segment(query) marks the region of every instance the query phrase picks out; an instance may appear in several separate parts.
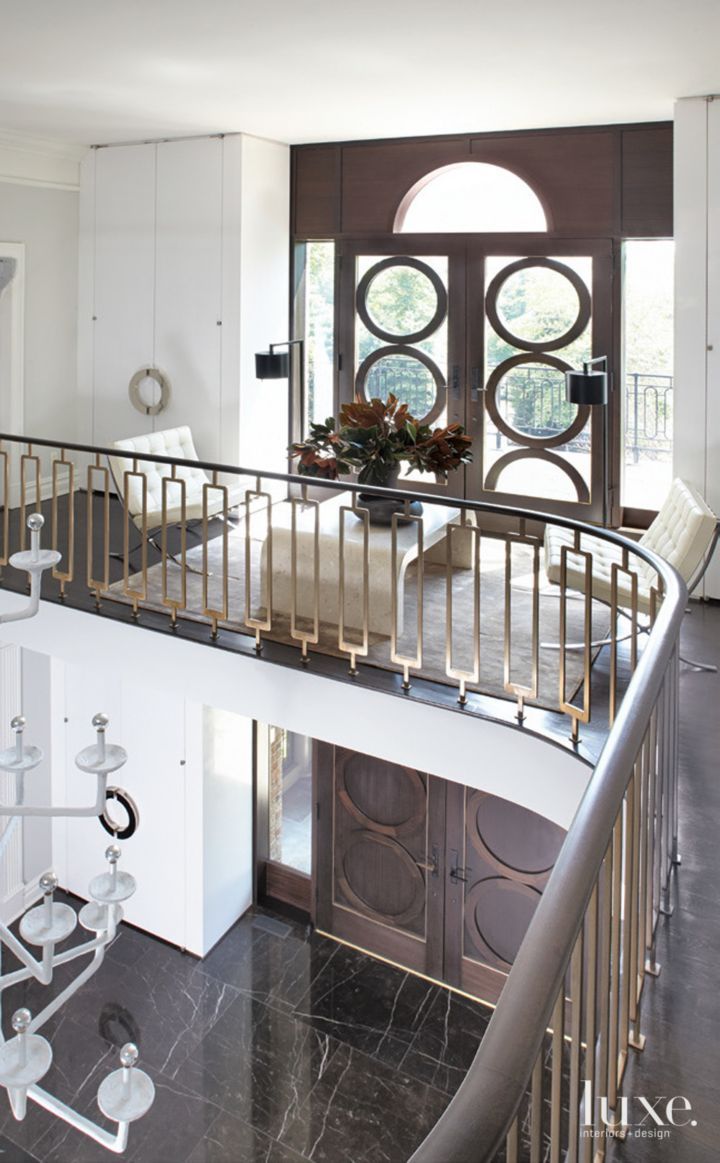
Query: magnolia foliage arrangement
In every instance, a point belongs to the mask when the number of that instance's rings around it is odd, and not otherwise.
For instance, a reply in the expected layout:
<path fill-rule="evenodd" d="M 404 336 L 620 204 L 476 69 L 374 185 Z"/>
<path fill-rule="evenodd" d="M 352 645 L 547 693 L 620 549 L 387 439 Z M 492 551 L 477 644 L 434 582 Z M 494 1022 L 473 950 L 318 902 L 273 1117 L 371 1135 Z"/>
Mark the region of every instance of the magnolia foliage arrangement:
<path fill-rule="evenodd" d="M 304 441 L 292 445 L 291 456 L 299 458 L 298 471 L 303 475 L 333 479 L 357 470 L 359 483 L 386 487 L 396 480 L 401 462 L 407 462 L 412 469 L 447 477 L 448 472 L 472 460 L 471 441 L 459 423 L 433 429 L 418 422 L 393 394 L 388 394 L 387 402 L 375 397 L 368 402 L 360 399 L 343 406 L 337 426 L 334 416 L 322 423 L 310 425 L 310 434 Z"/>

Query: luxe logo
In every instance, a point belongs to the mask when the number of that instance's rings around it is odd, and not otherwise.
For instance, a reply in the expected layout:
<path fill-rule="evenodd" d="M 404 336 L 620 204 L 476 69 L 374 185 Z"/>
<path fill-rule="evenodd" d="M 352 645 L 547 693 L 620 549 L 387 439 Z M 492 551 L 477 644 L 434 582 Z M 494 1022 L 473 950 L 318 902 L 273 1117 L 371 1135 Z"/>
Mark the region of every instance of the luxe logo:
<path fill-rule="evenodd" d="M 609 1109 L 607 1096 L 598 1096 L 596 1100 L 599 1106 L 598 1115 L 600 1123 L 612 1130 L 635 1128 L 634 1134 L 640 1137 L 664 1137 L 669 1134 L 668 1127 L 697 1126 L 697 1121 L 691 1117 L 692 1109 L 690 1101 L 684 1096 L 658 1096 L 654 1099 L 639 1095 L 631 1098 L 626 1096 L 620 1097 L 612 1118 Z M 583 1127 L 590 1128 L 594 1126 L 593 1088 L 590 1080 L 584 1080 L 584 1112 Z M 630 1120 L 631 1102 L 633 1103 L 633 1113 L 641 1117 Z"/>

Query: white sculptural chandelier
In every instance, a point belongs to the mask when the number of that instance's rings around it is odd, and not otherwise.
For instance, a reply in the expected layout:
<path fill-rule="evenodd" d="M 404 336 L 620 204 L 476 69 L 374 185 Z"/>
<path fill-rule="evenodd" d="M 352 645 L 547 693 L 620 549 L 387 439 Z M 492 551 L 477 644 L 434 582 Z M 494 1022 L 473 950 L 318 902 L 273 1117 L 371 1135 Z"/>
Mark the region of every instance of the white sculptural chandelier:
<path fill-rule="evenodd" d="M 129 1125 L 147 1112 L 154 1101 L 154 1084 L 147 1074 L 136 1068 L 138 1048 L 129 1042 L 120 1051 L 120 1067 L 105 1078 L 98 1089 L 98 1105 L 103 1115 L 118 1126 L 113 1132 L 85 1117 L 38 1085 L 52 1065 L 53 1051 L 48 1041 L 37 1032 L 101 967 L 107 947 L 114 939 L 123 914 L 121 904 L 135 892 L 136 882 L 130 874 L 117 869 L 122 850 L 112 843 L 105 852 L 110 870 L 95 877 L 88 888 L 91 900 L 78 911 L 53 899 L 58 880 L 51 872 L 39 880 L 43 901 L 25 913 L 19 924 L 20 939 L 4 924 L 0 922 L 0 952 L 5 945 L 20 960 L 22 968 L 0 976 L 0 997 L 9 986 L 33 978 L 44 986 L 51 986 L 55 968 L 91 954 L 93 960 L 34 1017 L 25 1007 L 12 1014 L 13 1037 L 6 1041 L 0 1027 L 0 1084 L 6 1088 L 13 1115 L 18 1121 L 25 1118 L 29 1099 L 115 1153 L 122 1153 L 127 1146 Z M 23 743 L 25 720 L 18 715 L 10 723 L 15 732 L 15 745 L 0 753 L 0 770 L 15 777 L 14 803 L 0 806 L 0 817 L 11 817 L 0 839 L 0 856 L 22 817 L 99 817 L 107 829 L 122 836 L 131 834 L 137 823 L 136 810 L 129 797 L 118 788 L 107 788 L 107 777 L 127 763 L 126 750 L 106 741 L 107 717 L 98 713 L 93 719 L 97 741 L 80 752 L 74 761 L 81 772 L 96 776 L 95 802 L 85 807 L 25 805 L 25 777 L 43 761 L 42 749 Z M 58 563 L 61 554 L 40 548 L 41 514 L 32 514 L 27 523 L 31 533 L 31 550 L 13 555 L 9 563 L 30 573 L 30 603 L 18 612 L 0 616 L 0 623 L 33 616 L 38 611 L 42 572 Z M 106 798 L 119 798 L 132 813 L 131 826 L 122 830 L 107 821 Z M 78 922 L 94 936 L 59 953 L 55 949 L 74 932 Z M 42 950 L 38 959 L 26 946 L 34 946 Z"/>

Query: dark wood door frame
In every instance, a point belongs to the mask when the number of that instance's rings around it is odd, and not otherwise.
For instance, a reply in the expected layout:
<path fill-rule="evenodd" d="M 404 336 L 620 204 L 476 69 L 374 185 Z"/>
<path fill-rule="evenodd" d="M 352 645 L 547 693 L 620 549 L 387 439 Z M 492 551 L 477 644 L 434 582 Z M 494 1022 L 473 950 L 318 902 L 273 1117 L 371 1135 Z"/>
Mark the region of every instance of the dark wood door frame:
<path fill-rule="evenodd" d="M 533 234 L 418 235 L 402 234 L 373 238 L 359 237 L 336 242 L 336 339 L 335 412 L 344 400 L 354 398 L 355 258 L 363 253 L 383 256 L 448 254 L 449 264 L 448 364 L 451 382 L 448 386 L 448 418 L 464 424 L 477 443 L 479 449 L 471 466 L 454 474 L 449 483 L 452 494 L 545 511 L 549 509 L 561 515 L 599 521 L 602 509 L 602 443 L 599 437 L 603 421 L 609 424 L 610 452 L 610 488 L 613 524 L 618 524 L 622 515 L 618 506 L 621 456 L 621 393 L 616 386 L 620 384 L 619 284 L 614 241 L 609 238 L 588 239 L 537 233 Z M 590 504 L 530 497 L 483 488 L 484 384 L 473 369 L 485 367 L 485 259 L 494 255 L 523 256 L 556 256 L 587 255 L 593 258 L 592 314 L 592 354 L 607 354 L 611 371 L 610 403 L 604 416 L 593 416 L 593 432 Z M 421 489 L 444 494 L 448 486 L 422 483 Z M 461 391 L 453 389 L 459 381 Z"/>

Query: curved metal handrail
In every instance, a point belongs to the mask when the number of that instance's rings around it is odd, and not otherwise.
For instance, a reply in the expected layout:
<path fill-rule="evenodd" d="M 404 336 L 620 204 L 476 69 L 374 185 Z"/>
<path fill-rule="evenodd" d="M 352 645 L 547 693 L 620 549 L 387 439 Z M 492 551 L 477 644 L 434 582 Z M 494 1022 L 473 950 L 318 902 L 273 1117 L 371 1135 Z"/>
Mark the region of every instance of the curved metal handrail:
<path fill-rule="evenodd" d="M 658 563 L 667 569 L 665 562 L 639 544 L 613 531 L 578 520 L 542 511 L 467 499 L 453 496 L 395 489 L 343 480 L 338 480 L 231 465 L 202 460 L 194 460 L 66 441 L 4 433 L 0 433 L 0 440 L 29 446 L 68 450 L 88 454 L 126 460 L 180 466 L 196 470 L 277 481 L 303 488 L 319 488 L 334 492 L 351 492 L 407 499 L 425 504 L 462 508 L 468 511 L 486 513 L 563 527 L 596 537 L 626 549 L 649 564 L 662 576 Z"/>
<path fill-rule="evenodd" d="M 411 1163 L 439 1163 L 440 1159 L 461 1163 L 490 1163 L 497 1153 L 521 1103 L 571 957 L 643 737 L 678 639 L 688 588 L 678 573 L 654 554 L 642 553 L 662 578 L 667 594 L 620 708 L 505 985 L 499 1001 L 473 1061 L 459 1089 L 431 1132 L 411 1157 Z"/>

